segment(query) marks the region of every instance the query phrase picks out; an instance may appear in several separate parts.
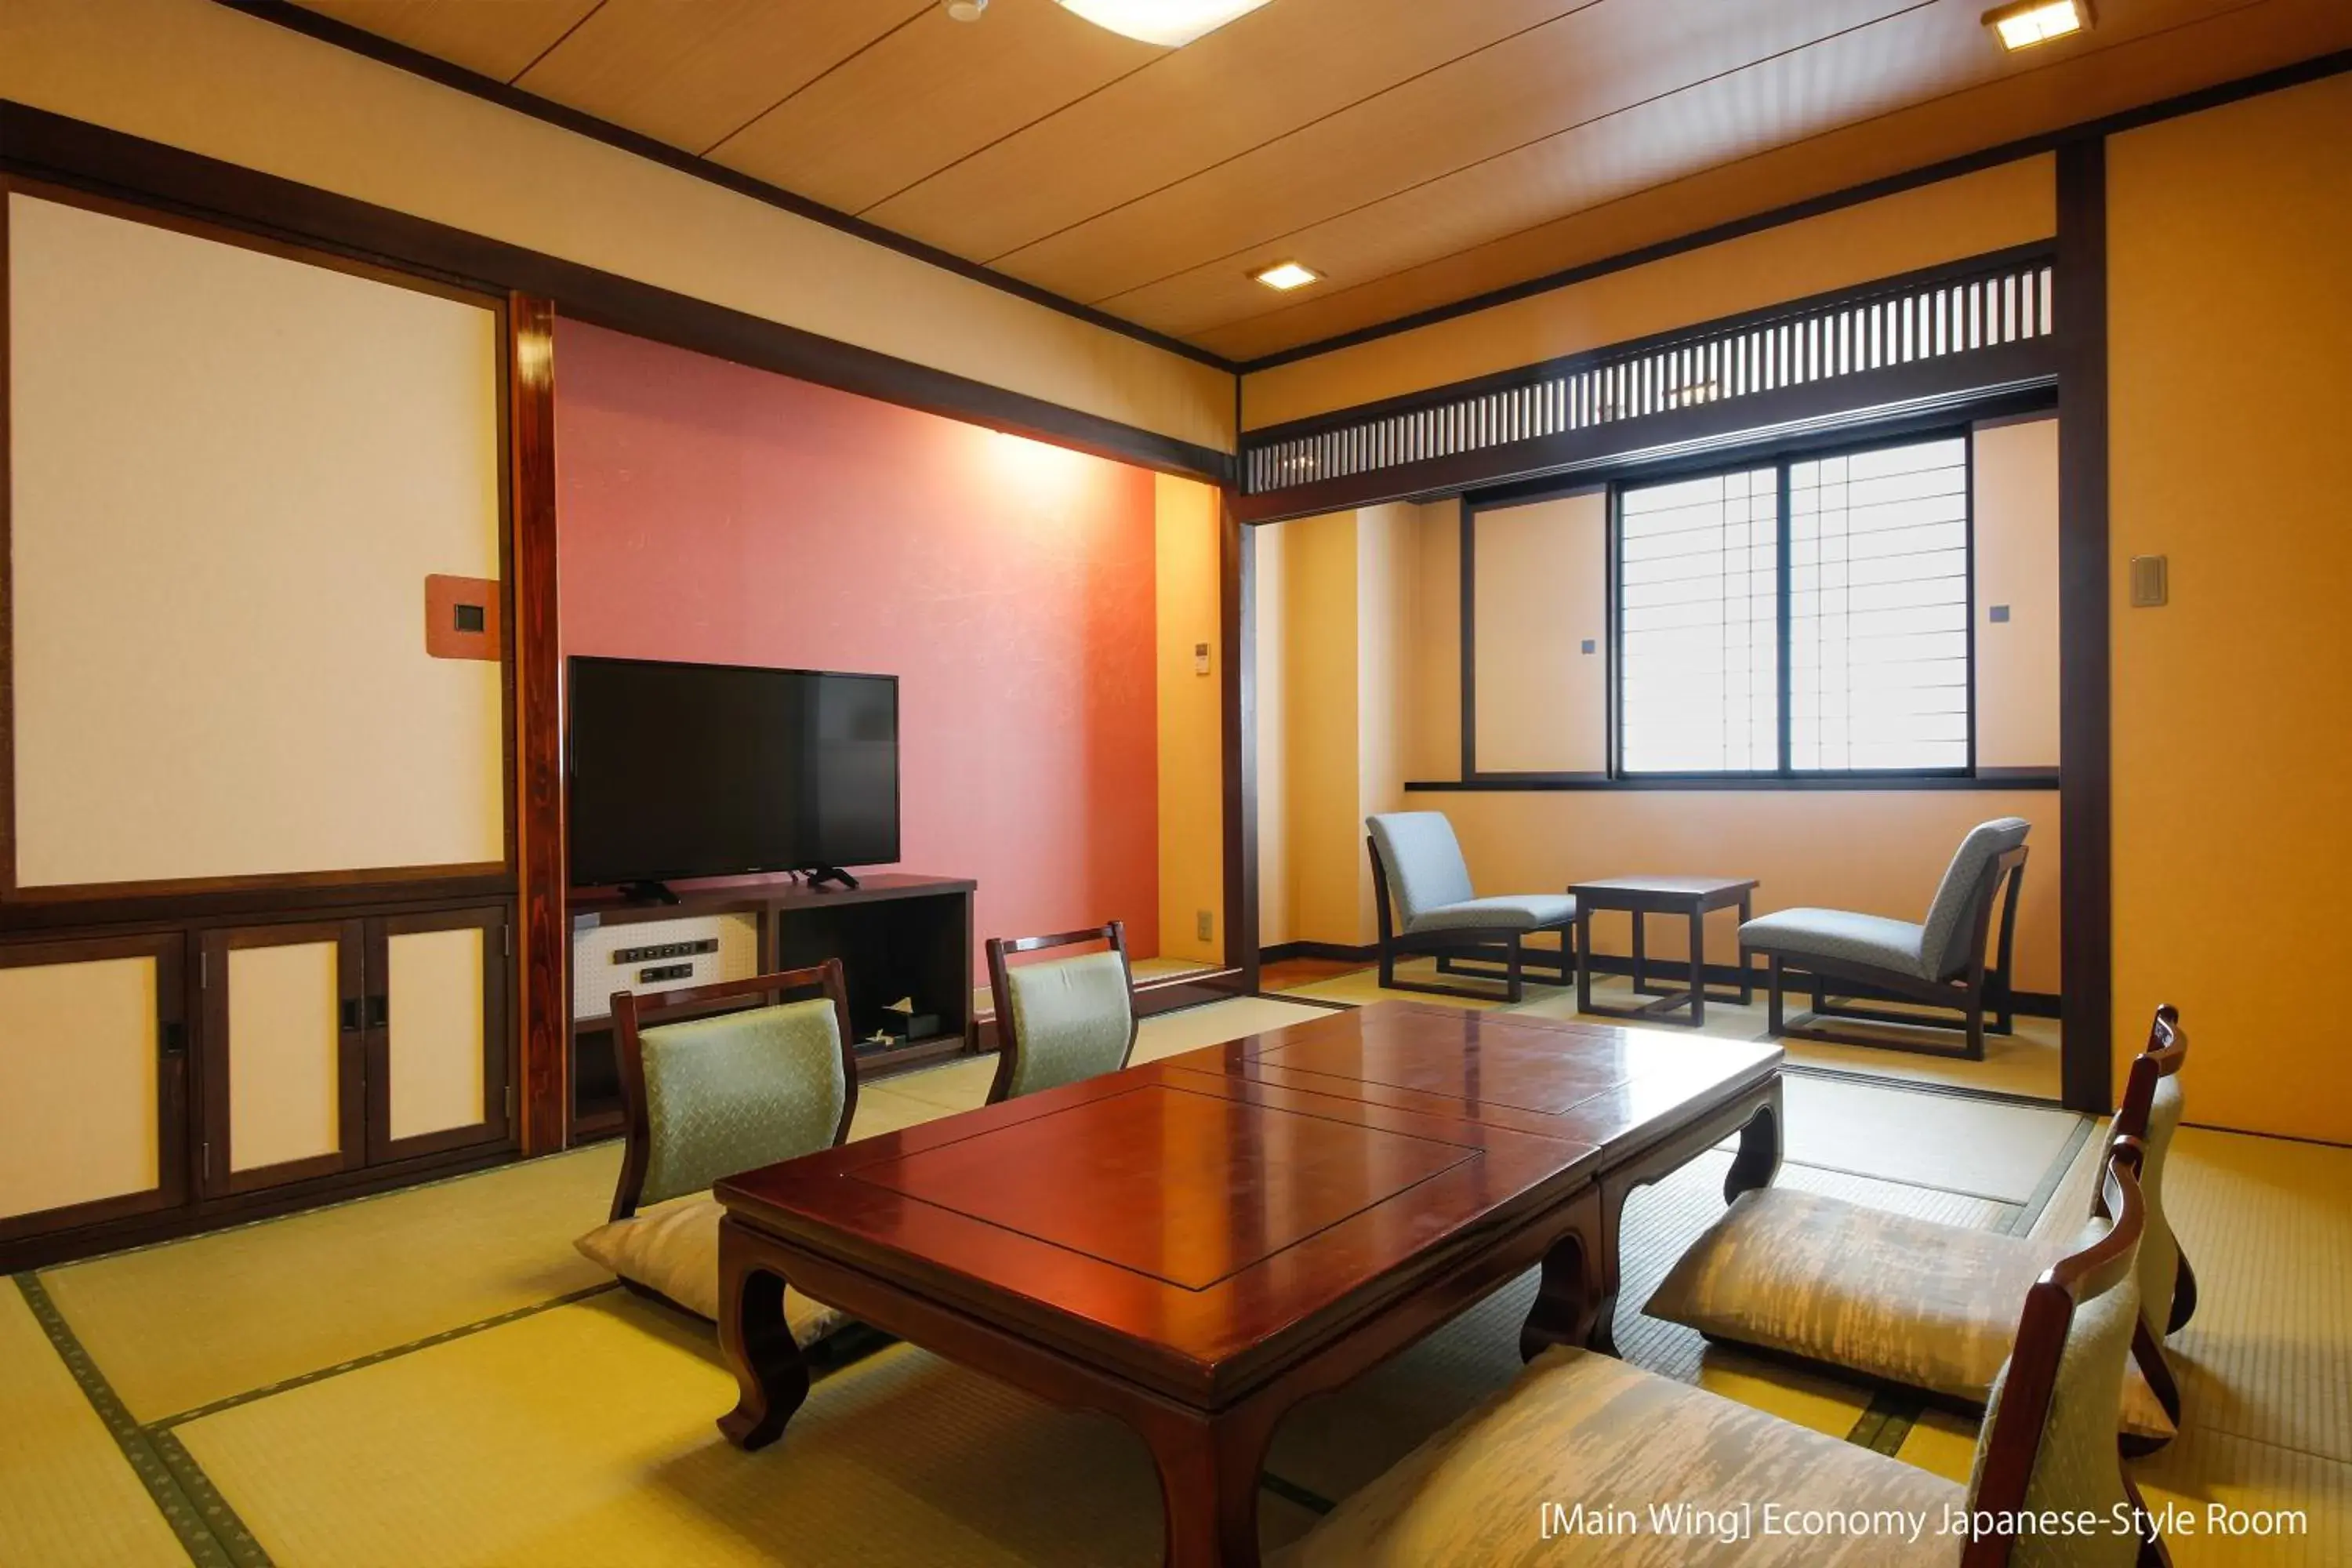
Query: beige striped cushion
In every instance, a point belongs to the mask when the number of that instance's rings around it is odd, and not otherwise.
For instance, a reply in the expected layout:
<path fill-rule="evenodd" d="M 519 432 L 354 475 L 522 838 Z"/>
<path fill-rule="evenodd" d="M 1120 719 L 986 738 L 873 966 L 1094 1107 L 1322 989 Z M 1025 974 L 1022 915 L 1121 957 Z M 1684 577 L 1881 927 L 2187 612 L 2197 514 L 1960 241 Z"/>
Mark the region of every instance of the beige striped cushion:
<path fill-rule="evenodd" d="M 1554 1349 L 1532 1363 L 1509 1387 L 1443 1431 L 1352 1497 L 1275 1562 L 1284 1568 L 1414 1568 L 1448 1563 L 1505 1568 L 1518 1564 L 1607 1563 L 1612 1568 L 1738 1563 L 1738 1568 L 1951 1567 L 1960 1560 L 1960 1538 L 1938 1532 L 1946 1509 L 1964 1507 L 1964 1489 L 1947 1479 L 1592 1352 Z M 1764 1535 L 1762 1508 L 1769 1501 L 1785 1509 L 1865 1512 L 1900 1510 L 1927 1520 L 1918 1541 L 1890 1533 Z M 1743 1541 L 1655 1530 L 1649 1505 L 1720 1507 L 1752 1502 L 1756 1533 Z M 1544 1534 L 1544 1504 L 1633 1511 L 1637 1531 Z"/>
<path fill-rule="evenodd" d="M 2011 1349 L 2025 1296 L 2039 1275 L 2074 1246 L 2071 1235 L 2028 1238 L 1943 1225 L 1790 1189 L 1769 1188 L 1746 1194 L 1690 1247 L 1642 1310 L 1649 1316 L 1684 1324 L 1714 1337 L 1750 1344 L 1982 1405 Z M 2168 1439 L 2175 1429 L 2135 1366 L 2126 1376 L 2119 1425 L 2137 1434 Z"/>
<path fill-rule="evenodd" d="M 593 1261 L 699 1317 L 715 1322 L 719 1309 L 719 1232 L 724 1206 L 707 1194 L 688 1195 L 650 1207 L 631 1217 L 604 1225 L 576 1239 L 575 1247 Z M 805 1346 L 830 1333 L 846 1319 L 843 1313 L 788 1289 L 784 1297 L 784 1313 L 797 1343 Z"/>

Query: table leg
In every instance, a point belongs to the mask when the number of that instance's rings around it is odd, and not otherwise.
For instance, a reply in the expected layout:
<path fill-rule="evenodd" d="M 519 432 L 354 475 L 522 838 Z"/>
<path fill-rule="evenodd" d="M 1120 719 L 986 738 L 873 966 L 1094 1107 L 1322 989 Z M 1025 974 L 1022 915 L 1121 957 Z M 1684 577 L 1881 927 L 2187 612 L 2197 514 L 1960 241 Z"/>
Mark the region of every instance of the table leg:
<path fill-rule="evenodd" d="M 1607 1272 L 1615 1249 L 1611 1233 L 1615 1218 L 1604 1184 L 1595 1188 L 1580 1205 L 1584 1212 L 1553 1244 L 1542 1259 L 1538 1293 L 1520 1333 L 1522 1360 L 1530 1360 L 1554 1345 L 1586 1347 L 1613 1354 L 1613 1289 Z M 1622 1210 L 1622 1194 L 1614 1207 Z"/>
<path fill-rule="evenodd" d="M 1632 988 L 1637 995 L 1643 993 L 1646 987 L 1645 927 L 1643 912 L 1637 908 L 1630 912 L 1632 926 Z"/>
<path fill-rule="evenodd" d="M 1580 901 L 1575 918 L 1576 939 L 1580 958 L 1576 979 L 1577 1005 L 1580 1013 L 1590 1012 L 1591 1000 L 1591 910 Z"/>
<path fill-rule="evenodd" d="M 1748 952 L 1743 944 L 1738 947 L 1738 955 L 1740 971 L 1739 1004 L 1744 1006 L 1753 1005 L 1753 978 Z M 1738 901 L 1738 920 L 1743 928 L 1751 919 L 1751 895 L 1743 891 Z"/>
<path fill-rule="evenodd" d="M 1742 1193 L 1768 1186 L 1774 1179 L 1781 1163 L 1782 1080 L 1776 1075 L 1769 1097 L 1739 1131 L 1739 1149 L 1726 1176 L 1724 1194 L 1727 1204 L 1737 1199 Z"/>
<path fill-rule="evenodd" d="M 774 1443 L 810 1391 L 808 1366 L 782 1313 L 783 1277 L 753 1258 L 751 1245 L 730 1218 L 720 1223 L 719 1340 L 722 1354 L 739 1381 L 739 1405 L 717 1423 L 724 1436 L 737 1447 L 752 1451 Z"/>
<path fill-rule="evenodd" d="M 1163 1490 L 1164 1560 L 1169 1568 L 1255 1568 L 1259 1562 L 1257 1503 L 1261 1470 L 1274 1425 L 1265 1415 L 1244 1409 L 1217 1418 L 1171 1412 L 1137 1426 L 1152 1453 Z"/>
<path fill-rule="evenodd" d="M 1704 912 L 1695 908 L 1688 918 L 1690 955 L 1690 1024 L 1694 1028 L 1704 1025 L 1706 984 L 1704 954 Z"/>

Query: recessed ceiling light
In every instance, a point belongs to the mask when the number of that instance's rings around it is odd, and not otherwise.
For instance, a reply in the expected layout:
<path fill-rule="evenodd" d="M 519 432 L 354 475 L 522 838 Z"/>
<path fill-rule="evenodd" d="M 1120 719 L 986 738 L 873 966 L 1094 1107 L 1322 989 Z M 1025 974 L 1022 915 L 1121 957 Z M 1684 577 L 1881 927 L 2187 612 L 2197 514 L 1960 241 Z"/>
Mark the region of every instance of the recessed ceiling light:
<path fill-rule="evenodd" d="M 1984 14 L 1982 22 L 1994 29 L 2004 47 L 2013 52 L 2084 30 L 2092 24 L 2088 0 L 2021 0 Z"/>
<path fill-rule="evenodd" d="M 1106 29 L 1143 42 L 1177 48 L 1265 4 L 1268 0 L 1058 0 L 1069 11 Z"/>
<path fill-rule="evenodd" d="M 1251 274 L 1255 280 L 1276 290 L 1288 291 L 1318 280 L 1322 275 L 1297 261 L 1284 261 Z"/>
<path fill-rule="evenodd" d="M 948 16 L 958 22 L 968 23 L 977 21 L 986 11 L 989 0 L 943 0 L 943 5 Z"/>

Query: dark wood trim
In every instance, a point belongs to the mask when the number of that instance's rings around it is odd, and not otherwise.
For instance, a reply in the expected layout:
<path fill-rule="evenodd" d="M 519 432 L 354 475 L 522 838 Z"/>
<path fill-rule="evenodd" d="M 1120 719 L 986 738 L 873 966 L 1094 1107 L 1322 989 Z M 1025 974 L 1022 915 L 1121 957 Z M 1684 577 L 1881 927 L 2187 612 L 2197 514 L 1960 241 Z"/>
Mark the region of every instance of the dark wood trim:
<path fill-rule="evenodd" d="M 1024 1048 L 1019 1034 L 1008 1026 L 1013 1017 L 1011 984 L 1007 960 L 1011 955 L 1103 942 L 1117 956 L 1122 972 L 1129 1017 L 1128 1037 L 1118 1063 L 1103 1071 L 1118 1071 L 1129 1065 L 1139 1030 L 1141 1011 L 1135 1004 L 1136 984 L 1127 946 L 1123 921 L 1115 920 L 1103 926 L 1038 936 L 987 939 L 985 948 L 998 1065 L 985 1100 L 992 1105 L 1011 1097 Z"/>
<path fill-rule="evenodd" d="M 1230 374 L 1237 365 L 1217 353 L 1090 306 L 642 134 L 284 0 L 217 0 L 222 5 L 651 161 L 1102 329 Z"/>
<path fill-rule="evenodd" d="M 1242 376 L 1426 327 L 1688 252 L 2058 149 L 2080 140 L 2107 135 L 2352 70 L 2352 50 L 2341 50 L 2087 121 L 1941 161 L 1503 287 L 1244 361 L 1234 366 Z"/>
<path fill-rule="evenodd" d="M 523 1152 L 535 1154 L 564 1146 L 570 1095 L 570 1008 L 563 723 L 554 450 L 554 306 L 545 298 L 516 294 L 509 299 L 507 355 L 510 542 L 509 658 L 513 686 L 515 830 L 518 837 L 519 947 L 514 958 L 519 1019 L 519 1127 Z"/>
<path fill-rule="evenodd" d="M 2103 1115 L 2113 1104 L 2113 980 L 2109 597 L 2108 350 L 2105 143 L 2092 140 L 2067 143 L 2059 151 L 2057 185 L 2059 258 L 2053 281 L 2059 351 L 2059 543 L 2061 760 L 2060 817 L 2064 862 L 2061 878 L 2061 940 L 2065 1003 L 2062 1050 L 2063 1101 L 2071 1110 Z"/>
<path fill-rule="evenodd" d="M 482 908 L 380 917 L 367 922 L 364 973 L 367 982 L 365 1133 L 367 1161 L 378 1165 L 509 1139 L 509 1090 L 513 1037 L 510 1026 L 509 989 L 511 919 L 508 904 Z M 392 1015 L 390 943 L 395 936 L 463 930 L 478 931 L 482 961 L 483 1121 L 396 1140 L 391 1131 Z"/>
<path fill-rule="evenodd" d="M 1601 773 L 1550 774 L 1488 774 L 1467 780 L 1410 781 L 1401 786 L 1410 793 L 1531 793 L 1631 790 L 1818 791 L 1868 793 L 1922 790 L 2047 790 L 2060 788 L 2059 769 L 2005 769 L 1980 771 L 1978 774 L 1846 773 L 1608 776 Z"/>
<path fill-rule="evenodd" d="M 0 1218 L 0 1270 L 23 1267 L 15 1258 L 46 1248 L 47 1236 L 92 1226 L 150 1223 L 149 1216 L 180 1211 L 188 1201 L 188 1110 L 193 1089 L 188 1034 L 189 988 L 184 966 L 185 941 L 178 931 L 0 946 L 0 969 L 147 958 L 154 963 L 158 1066 L 156 1086 L 158 1183 L 155 1188 Z"/>
<path fill-rule="evenodd" d="M 5 905 L 15 888 L 16 859 L 16 838 L 13 671 L 14 659 L 12 509 L 13 505 L 13 440 L 10 414 L 13 384 L 10 335 L 13 272 L 10 250 L 9 195 L 15 184 L 0 164 L 0 905 Z"/>
<path fill-rule="evenodd" d="M 73 1229 L 16 1239 L 0 1231 L 0 1272 L 49 1267 L 71 1260 L 236 1226 L 512 1163 L 518 1158 L 509 1148 L 493 1145 L 382 1167 L 369 1167 L 299 1184 L 265 1188 L 230 1197 L 104 1222 L 90 1220 Z"/>
<path fill-rule="evenodd" d="M 1236 494 L 1229 485 L 1223 490 L 1220 512 L 1220 601 L 1222 668 L 1223 953 L 1226 966 L 1238 971 L 1237 990 L 1254 993 L 1260 985 L 1256 735 L 1255 535 L 1241 522 L 1235 509 Z"/>
<path fill-rule="evenodd" d="M 1346 944 L 1298 940 L 1271 945 L 1261 950 L 1262 963 L 1270 965 L 1296 959 L 1311 959 L 1337 962 L 1349 962 L 1370 964 L 1378 958 L 1378 944 Z"/>
<path fill-rule="evenodd" d="M 363 988 L 367 922 L 353 918 L 216 929 L 199 934 L 200 1030 L 196 1057 L 201 1146 L 196 1163 L 196 1191 L 208 1200 L 355 1171 L 367 1163 L 366 1042 Z M 236 1047 L 232 1027 L 231 956 L 235 952 L 264 947 L 333 943 L 337 950 L 339 1016 L 335 1046 L 339 1113 L 337 1148 L 324 1153 L 240 1171 L 235 1167 L 232 1059 Z"/>
<path fill-rule="evenodd" d="M 1836 377 L 1238 498 L 1236 506 L 1244 521 L 1255 524 L 1396 501 L 1416 500 L 1523 483 L 1534 490 L 1571 477 L 1589 482 L 1597 474 L 1683 464 L 1736 460 L 1735 453 L 1813 442 L 1874 438 L 1914 420 L 1922 427 L 1967 424 L 1990 409 L 2006 409 L 2045 394 L 2058 375 L 2054 340 L 2041 337 Z"/>
<path fill-rule="evenodd" d="M 1458 575 L 1458 726 L 1459 772 L 1465 779 L 1481 777 L 1475 756 L 1476 713 L 1475 639 L 1476 519 L 1480 509 L 1476 504 L 1465 500 L 1457 502 Z"/>
<path fill-rule="evenodd" d="M 601 326 L 835 388 L 1141 466 L 1223 484 L 1234 471 L 1229 454 L 693 298 L 678 292 L 208 157 L 10 101 L 0 101 L 0 168 L 147 205 L 496 295 L 518 292 L 552 300 L 562 313 Z"/>
<path fill-rule="evenodd" d="M 614 994 L 613 1010 L 626 1149 L 609 1217 L 615 1221 L 634 1216 L 641 1198 L 651 1153 L 651 1135 L 644 1068 L 642 1031 L 678 1017 L 703 1017 L 740 1001 L 780 1000 L 786 991 L 821 989 L 833 1006 L 844 1079 L 844 1099 L 830 1145 L 837 1147 L 845 1142 L 856 1110 L 860 1074 L 842 965 L 830 957 L 819 965 L 688 988 L 642 997 L 625 990 Z"/>

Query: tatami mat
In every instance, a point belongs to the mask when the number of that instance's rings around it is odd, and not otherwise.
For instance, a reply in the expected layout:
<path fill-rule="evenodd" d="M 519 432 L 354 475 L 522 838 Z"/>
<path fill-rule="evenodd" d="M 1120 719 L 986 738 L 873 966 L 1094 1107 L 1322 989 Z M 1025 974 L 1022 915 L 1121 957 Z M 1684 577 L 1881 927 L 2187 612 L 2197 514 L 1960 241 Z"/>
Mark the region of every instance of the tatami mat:
<path fill-rule="evenodd" d="M 1783 1157 L 1800 1163 L 2021 1205 L 2030 1200 L 2055 1163 L 2067 1153 L 2084 1119 L 2075 1113 L 1945 1094 L 1916 1092 L 1853 1080 L 1790 1074 L 1784 1079 L 1787 1121 Z"/>
<path fill-rule="evenodd" d="M 2176 1568 L 2335 1568 L 2352 1561 L 2352 1463 L 2200 1428 L 2192 1418 L 2179 1438 L 2158 1455 L 2134 1466 L 2134 1474 L 2151 1510 L 2174 1504 L 2195 1521 L 2195 1531 L 2175 1526 L 2167 1535 Z M 2302 1521 L 2273 1520 L 2266 1529 L 2258 1522 L 2262 1515 L 2300 1510 Z"/>
<path fill-rule="evenodd" d="M 48 1270 L 40 1279 L 136 1419 L 144 1423 L 610 1281 L 610 1276 L 575 1253 L 572 1240 L 607 1212 L 622 1151 L 613 1142 L 457 1179 Z"/>
<path fill-rule="evenodd" d="M 2061 1069 L 2057 1020 L 2020 1016 L 2011 1036 L 1988 1037 L 1986 1060 L 1977 1061 L 1864 1046 L 1837 1045 L 1790 1037 L 1781 1039 L 1792 1063 L 2052 1100 L 2061 1098 Z M 1497 999 L 1468 999 L 1381 989 L 1376 968 L 1367 967 L 1288 989 L 1284 993 L 1360 1005 L 1382 999 L 1407 999 L 1483 1010 L 1505 1005 Z M 1684 1034 L 1691 1031 L 1672 1024 L 1637 1022 L 1579 1014 L 1574 988 L 1530 984 L 1517 1010 L 1536 1016 L 1616 1024 Z M 1765 1038 L 1768 1012 L 1761 994 L 1751 1005 L 1708 1000 L 1704 1034 L 1744 1040 Z M 1639 1001 L 1625 975 L 1597 976 L 1593 987 L 1598 1003 L 1621 1006 Z M 1407 959 L 1397 967 L 1402 979 L 1438 981 L 1433 959 Z M 1789 1017 L 1799 1020 L 1805 1009 L 1792 995 Z M 1656 977 L 1671 984 L 1670 974 Z"/>
<path fill-rule="evenodd" d="M 1154 1060 L 1176 1054 L 1328 1016 L 1333 1009 L 1264 997 L 1243 996 L 1157 1016 L 1141 1021 L 1132 1060 L 1139 1062 Z"/>
<path fill-rule="evenodd" d="M 0 1563 L 47 1568 L 131 1568 L 148 1563 L 184 1568 L 189 1559 L 130 1462 L 57 1352 L 16 1285 L 0 1279 Z"/>
<path fill-rule="evenodd" d="M 654 1305 L 616 1295 L 554 1310 L 192 1423 L 180 1436 L 278 1563 L 320 1568 L 712 1565 L 1139 1564 L 1158 1560 L 1160 1502 L 1155 1473 L 1139 1439 L 1108 1418 L 1057 1410 L 909 1347 L 897 1346 L 822 1378 L 779 1446 L 750 1457 L 728 1447 L 712 1425 L 735 1394 L 707 1336 Z M 1271 1496 L 1261 1511 L 1270 1547 L 1303 1531 L 1312 1516 Z"/>

